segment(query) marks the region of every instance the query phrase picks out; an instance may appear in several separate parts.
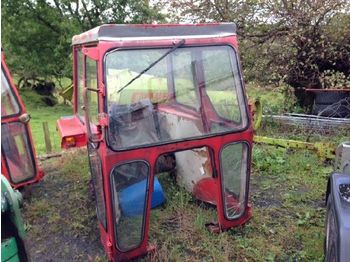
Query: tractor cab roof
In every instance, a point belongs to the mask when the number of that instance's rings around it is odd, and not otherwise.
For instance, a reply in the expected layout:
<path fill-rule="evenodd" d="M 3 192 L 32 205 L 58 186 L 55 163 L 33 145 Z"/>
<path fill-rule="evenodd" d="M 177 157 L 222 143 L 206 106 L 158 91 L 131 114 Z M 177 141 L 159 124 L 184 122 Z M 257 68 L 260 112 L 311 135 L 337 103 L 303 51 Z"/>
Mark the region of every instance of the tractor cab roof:
<path fill-rule="evenodd" d="M 182 38 L 197 38 L 222 37 L 236 35 L 236 25 L 233 23 L 207 23 L 205 24 L 128 24 L 107 24 L 99 26 L 83 33 L 75 36 L 72 39 L 72 45 L 76 45 L 96 42 L 101 41 L 114 41 L 133 40 L 173 39 L 181 37 Z"/>

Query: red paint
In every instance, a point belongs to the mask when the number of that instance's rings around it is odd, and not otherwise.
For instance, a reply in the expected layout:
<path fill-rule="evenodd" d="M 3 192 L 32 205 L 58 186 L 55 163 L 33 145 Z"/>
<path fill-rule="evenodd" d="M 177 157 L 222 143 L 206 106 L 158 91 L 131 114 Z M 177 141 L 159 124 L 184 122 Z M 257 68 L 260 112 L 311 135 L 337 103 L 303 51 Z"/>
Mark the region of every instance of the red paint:
<path fill-rule="evenodd" d="M 25 148 L 29 153 L 30 159 L 28 165 L 33 165 L 34 171 L 33 175 L 31 178 L 18 181 L 13 181 L 14 176 L 16 176 L 16 173 L 20 173 L 24 171 L 16 164 L 13 161 L 17 153 L 17 160 L 23 161 L 23 159 L 16 147 L 11 150 L 12 154 L 11 155 L 12 160 L 10 160 L 2 145 L 1 164 L 1 172 L 8 180 L 14 188 L 19 188 L 37 182 L 43 178 L 44 174 L 43 170 L 39 169 L 37 162 L 35 150 L 33 143 L 32 136 L 30 128 L 29 123 L 23 124 L 24 129 L 26 133 L 18 132 L 21 131 L 10 126 L 11 123 L 17 123 L 22 125 L 20 120 L 20 116 L 27 113 L 24 105 L 21 99 L 17 89 L 15 85 L 11 74 L 7 66 L 3 52 L 1 52 L 1 64 L 4 74 L 7 79 L 9 84 L 9 88 L 14 96 L 19 106 L 19 113 L 14 115 L 9 116 L 3 115 L 1 118 L 2 129 L 3 125 L 9 124 L 8 128 L 9 134 L 7 134 L 10 138 L 15 136 L 19 136 L 20 142 L 24 145 L 29 146 L 29 148 Z M 4 115 L 5 110 L 3 104 L 1 110 Z M 3 128 L 2 131 L 2 135 L 7 135 L 3 132 L 7 132 Z M 27 139 L 28 144 L 24 143 Z M 9 171 L 12 170 L 12 173 Z"/>
<path fill-rule="evenodd" d="M 69 146 L 66 141 L 66 138 L 70 138 L 73 137 L 75 141 L 75 147 L 79 147 L 86 146 L 87 141 L 86 134 L 86 130 L 85 126 L 76 114 L 75 116 L 64 117 L 60 118 L 57 122 L 57 129 L 61 138 L 61 147 L 65 149 L 66 149 L 72 146 Z"/>
<path fill-rule="evenodd" d="M 211 203 L 209 204 L 215 205 L 217 204 L 216 199 L 217 193 L 218 195 L 218 191 L 217 189 L 218 187 L 216 183 L 216 179 L 212 178 L 204 178 L 196 183 L 193 190 L 193 194 L 200 200 L 204 202 Z"/>
<path fill-rule="evenodd" d="M 76 50 L 83 48 L 83 53 L 97 61 L 98 65 L 99 111 L 100 116 L 97 130 L 101 131 L 102 141 L 99 145 L 97 151 L 100 156 L 103 176 L 104 196 L 106 203 L 106 212 L 107 228 L 100 224 L 101 241 L 110 260 L 121 261 L 132 259 L 145 254 L 154 248 L 148 244 L 149 235 L 151 204 L 151 196 L 153 189 L 156 162 L 160 155 L 171 152 L 206 147 L 213 153 L 213 160 L 211 166 L 216 176 L 204 181 L 195 187 L 195 194 L 203 199 L 216 205 L 218 220 L 218 225 L 211 225 L 219 232 L 236 226 L 240 226 L 246 223 L 252 215 L 252 209 L 247 201 L 244 214 L 236 220 L 229 220 L 225 217 L 220 161 L 220 152 L 225 145 L 239 141 L 244 141 L 249 145 L 248 168 L 251 164 L 251 155 L 253 132 L 247 101 L 245 97 L 245 104 L 248 121 L 248 129 L 209 137 L 205 137 L 183 141 L 173 141 L 167 144 L 159 145 L 151 145 L 144 148 L 137 148 L 116 152 L 111 150 L 107 145 L 104 135 L 104 128 L 108 128 L 108 115 L 105 111 L 105 105 L 104 60 L 105 54 L 112 49 L 130 47 L 136 48 L 155 47 L 173 47 L 173 40 L 165 39 L 149 39 L 145 40 L 141 39 L 135 40 L 102 41 L 96 42 L 93 47 L 90 43 L 73 46 L 74 60 L 74 110 L 75 116 L 69 120 L 59 120 L 58 127 L 61 137 L 80 135 L 84 136 L 85 128 L 77 115 L 77 63 Z M 150 172 L 148 197 L 145 218 L 143 239 L 139 247 L 127 252 L 119 251 L 116 246 L 115 225 L 113 217 L 113 207 L 110 177 L 111 172 L 114 167 L 125 162 L 134 160 L 144 160 L 150 165 Z M 217 45 L 229 45 L 237 50 L 237 40 L 235 35 L 224 37 L 186 38 L 185 46 Z M 201 118 L 201 114 L 172 100 L 170 104 L 157 106 L 158 111 L 171 113 L 184 118 L 195 120 Z M 202 101 L 205 106 L 204 113 L 207 117 L 206 121 L 213 123 L 223 121 L 217 114 L 208 97 L 203 94 Z M 150 27 L 168 27 L 178 25 L 124 25 L 132 27 L 142 27 L 146 29 Z M 160 99 L 167 96 L 161 93 L 149 95 L 154 99 Z M 246 194 L 249 195 L 249 170 L 247 176 L 247 187 Z M 131 100 L 136 99 L 144 95 L 135 93 Z M 214 26 L 219 24 L 201 24 L 195 26 Z M 81 38 L 88 37 L 88 33 L 77 36 Z M 168 98 L 174 95 L 169 91 Z M 202 194 L 206 189 L 209 194 Z M 232 122 L 232 127 L 236 126 Z"/>
<path fill-rule="evenodd" d="M 98 60 L 99 54 L 99 50 L 100 49 L 91 47 L 89 48 L 82 48 L 82 53 L 87 56 L 94 60 Z"/>

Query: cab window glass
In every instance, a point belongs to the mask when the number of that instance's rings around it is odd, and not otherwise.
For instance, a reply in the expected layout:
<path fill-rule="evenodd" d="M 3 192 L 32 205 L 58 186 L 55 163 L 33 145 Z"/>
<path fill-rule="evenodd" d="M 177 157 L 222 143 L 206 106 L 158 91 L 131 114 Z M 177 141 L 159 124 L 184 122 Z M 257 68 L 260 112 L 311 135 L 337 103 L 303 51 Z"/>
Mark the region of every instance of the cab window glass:
<path fill-rule="evenodd" d="M 104 195 L 103 178 L 101 160 L 96 149 L 91 145 L 89 143 L 88 148 L 89 157 L 90 165 L 90 169 L 92 181 L 94 189 L 96 203 L 97 209 L 97 216 L 99 220 L 102 224 L 105 229 L 107 228 L 106 217 L 106 211 Z"/>
<path fill-rule="evenodd" d="M 6 78 L 3 70 L 1 70 L 1 116 L 7 116 L 11 115 L 18 114 L 20 110 L 19 106 L 11 89 L 7 78 Z"/>
<path fill-rule="evenodd" d="M 86 57 L 86 87 L 94 89 L 98 89 L 97 78 L 97 62 L 93 60 L 88 57 Z M 91 123 L 97 124 L 98 122 L 98 92 L 92 91 L 88 91 L 88 105 L 89 119 Z"/>
<path fill-rule="evenodd" d="M 225 214 L 228 219 L 236 219 L 244 213 L 246 204 L 246 187 L 247 183 L 248 161 L 248 147 L 246 143 L 233 143 L 225 146 L 221 153 L 222 182 L 223 191 L 223 195 Z"/>
<path fill-rule="evenodd" d="M 238 74 L 234 74 L 233 70 L 237 70 L 237 65 L 231 65 L 231 58 L 229 51 L 229 47 L 225 47 L 217 50 L 212 49 L 202 50 L 202 56 L 205 85 L 205 90 L 216 112 L 219 116 L 240 124 L 241 118 L 240 108 L 237 93 L 232 91 L 237 89 Z"/>
<path fill-rule="evenodd" d="M 121 50 L 115 50 L 108 53 L 105 59 L 107 111 L 109 115 L 108 144 L 115 150 L 158 143 L 166 143 L 185 139 L 189 139 L 241 130 L 247 126 L 248 119 L 246 114 L 244 97 L 235 50 L 229 46 L 204 46 L 202 47 L 181 47 L 166 55 L 169 49 Z"/>
<path fill-rule="evenodd" d="M 115 228 L 115 232 L 118 248 L 122 251 L 127 251 L 135 248 L 140 245 L 143 238 L 144 220 L 146 210 L 148 185 L 149 171 L 149 166 L 143 161 L 136 161 L 129 163 L 123 164 L 113 169 L 111 176 L 113 199 L 114 220 L 116 224 Z"/>
<path fill-rule="evenodd" d="M 166 59 L 161 60 L 146 72 L 144 72 L 140 77 L 136 77 L 151 64 L 164 54 L 168 50 L 160 49 L 158 50 L 149 50 L 123 51 L 116 53 L 111 56 L 107 56 L 106 63 L 107 67 L 106 71 L 107 77 L 107 84 L 110 91 L 108 95 L 108 104 L 129 105 L 144 99 L 148 99 L 155 103 L 164 102 L 167 100 L 168 90 L 168 76 Z M 130 84 L 130 80 L 134 80 Z M 128 84 L 127 88 L 124 87 Z"/>
<path fill-rule="evenodd" d="M 80 50 L 78 51 L 77 52 L 77 112 L 79 116 L 83 116 L 84 114 L 84 113 L 82 109 L 83 103 L 83 98 L 84 78 L 84 65 L 83 67 L 84 61 L 84 56 Z"/>
<path fill-rule="evenodd" d="M 1 124 L 1 143 L 2 153 L 5 158 L 6 163 L 11 179 L 13 183 L 19 183 L 30 179 L 34 177 L 36 173 L 35 168 L 35 163 L 33 157 L 31 146 L 27 131 L 26 125 L 20 122 L 12 122 L 8 123 Z"/>
<path fill-rule="evenodd" d="M 191 53 L 190 51 L 180 51 L 180 50 L 172 55 L 173 63 L 173 69 L 174 81 L 175 89 L 176 101 L 187 106 L 194 108 L 197 110 L 199 109 L 199 103 L 196 96 L 196 90 L 193 76 L 192 71 L 193 73 Z"/>

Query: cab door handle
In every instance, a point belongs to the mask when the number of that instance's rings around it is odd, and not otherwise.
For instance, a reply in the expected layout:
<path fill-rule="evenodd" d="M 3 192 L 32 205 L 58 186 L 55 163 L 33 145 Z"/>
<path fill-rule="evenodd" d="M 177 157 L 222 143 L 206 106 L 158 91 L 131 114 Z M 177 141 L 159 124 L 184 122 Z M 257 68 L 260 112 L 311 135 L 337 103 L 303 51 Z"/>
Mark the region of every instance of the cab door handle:
<path fill-rule="evenodd" d="M 31 118 L 31 116 L 29 114 L 25 113 L 19 116 L 20 123 L 21 122 L 25 124 L 29 122 Z"/>

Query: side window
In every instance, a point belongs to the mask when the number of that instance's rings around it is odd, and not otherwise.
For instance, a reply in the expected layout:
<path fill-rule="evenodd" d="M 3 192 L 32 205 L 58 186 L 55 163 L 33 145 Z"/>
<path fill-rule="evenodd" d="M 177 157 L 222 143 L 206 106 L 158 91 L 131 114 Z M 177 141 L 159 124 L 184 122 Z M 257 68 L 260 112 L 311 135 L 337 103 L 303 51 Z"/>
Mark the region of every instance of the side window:
<path fill-rule="evenodd" d="M 1 125 L 1 152 L 5 158 L 6 163 L 11 179 L 13 183 L 19 183 L 25 181 L 34 177 L 36 173 L 34 161 L 29 138 L 27 132 L 26 125 L 20 122 L 11 122 L 9 123 L 5 123 Z"/>
<path fill-rule="evenodd" d="M 84 56 L 80 50 L 78 50 L 77 53 L 77 114 L 83 118 L 84 112 L 82 109 L 83 103 L 83 98 L 84 78 L 84 65 L 83 67 L 84 61 Z"/>
<path fill-rule="evenodd" d="M 89 158 L 90 164 L 90 169 L 93 186 L 95 195 L 97 210 L 97 216 L 100 222 L 101 222 L 105 229 L 107 228 L 106 221 L 106 211 L 104 194 L 103 179 L 102 169 L 101 162 L 100 158 L 96 150 L 90 145 L 88 145 Z"/>
<path fill-rule="evenodd" d="M 144 223 L 147 201 L 148 184 L 149 174 L 149 166 L 143 161 L 134 161 L 136 162 L 127 163 L 117 166 L 111 173 L 113 210 L 114 214 L 114 220 L 116 224 L 115 229 L 115 234 L 116 236 L 118 249 L 125 252 L 135 248 L 140 245 L 144 235 Z"/>
<path fill-rule="evenodd" d="M 1 116 L 6 116 L 18 114 L 20 110 L 19 106 L 11 89 L 8 80 L 5 75 L 3 69 L 1 71 Z"/>
<path fill-rule="evenodd" d="M 248 153 L 249 149 L 246 143 L 240 143 L 229 144 L 224 147 L 221 153 L 222 182 L 222 183 L 225 214 L 228 219 L 236 219 L 244 213 L 246 202 L 245 196 L 246 196 L 247 175 L 248 169 Z"/>
<path fill-rule="evenodd" d="M 86 57 L 86 86 L 89 88 L 96 89 L 98 88 L 97 77 L 97 62 L 93 60 L 88 57 Z M 89 115 L 90 121 L 91 122 L 97 125 L 98 121 L 98 93 L 94 91 L 88 91 Z"/>
<path fill-rule="evenodd" d="M 176 97 L 176 101 L 180 103 L 190 107 L 194 107 L 195 109 L 199 110 L 199 105 L 198 100 L 196 96 L 196 89 L 193 77 L 191 51 L 189 50 L 187 51 L 180 51 L 174 52 L 173 57 L 173 64 L 175 92 Z"/>

